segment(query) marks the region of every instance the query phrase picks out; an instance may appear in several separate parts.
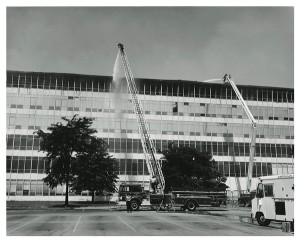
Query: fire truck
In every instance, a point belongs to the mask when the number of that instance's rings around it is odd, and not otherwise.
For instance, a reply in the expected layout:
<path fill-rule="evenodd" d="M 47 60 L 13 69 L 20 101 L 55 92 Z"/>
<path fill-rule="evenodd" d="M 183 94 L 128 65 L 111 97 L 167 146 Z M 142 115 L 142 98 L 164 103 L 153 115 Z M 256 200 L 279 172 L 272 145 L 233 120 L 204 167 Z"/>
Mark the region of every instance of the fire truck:
<path fill-rule="evenodd" d="M 131 194 L 131 199 L 130 204 L 133 210 L 137 210 L 142 205 L 144 200 L 149 200 L 151 206 L 160 208 L 163 207 L 172 207 L 177 206 L 192 211 L 201 205 L 206 205 L 219 206 L 226 203 L 226 199 L 225 192 L 207 192 L 198 192 L 175 191 L 169 194 L 164 194 L 165 186 L 165 180 L 162 172 L 160 160 L 156 158 L 156 150 L 153 144 L 148 128 L 149 126 L 146 121 L 142 106 L 137 96 L 137 90 L 132 72 L 123 46 L 120 42 L 118 46 L 121 59 L 124 69 L 124 71 L 132 101 L 133 109 L 135 115 L 138 123 L 138 128 L 145 158 L 148 170 L 151 178 L 155 178 L 155 183 L 154 193 L 150 194 L 144 193 L 141 185 L 121 184 L 119 188 L 119 201 L 125 201 L 126 194 Z"/>
<path fill-rule="evenodd" d="M 125 202 L 127 193 L 131 196 L 130 205 L 133 210 L 137 210 L 143 205 L 149 205 L 153 210 L 166 209 L 175 209 L 176 206 L 182 210 L 195 211 L 197 207 L 209 206 L 218 207 L 222 205 L 226 205 L 226 200 L 227 196 L 225 191 L 219 192 L 221 191 L 212 192 L 214 191 L 173 191 L 167 194 L 156 194 L 150 193 L 145 192 L 140 184 L 121 184 L 119 187 L 119 202 Z"/>

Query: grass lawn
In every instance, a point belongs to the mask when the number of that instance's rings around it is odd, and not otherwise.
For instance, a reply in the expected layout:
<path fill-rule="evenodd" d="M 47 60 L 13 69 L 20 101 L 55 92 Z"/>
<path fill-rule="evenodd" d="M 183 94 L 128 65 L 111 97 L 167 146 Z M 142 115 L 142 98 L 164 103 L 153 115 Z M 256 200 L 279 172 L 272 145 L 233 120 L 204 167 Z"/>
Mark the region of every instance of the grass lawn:
<path fill-rule="evenodd" d="M 6 204 L 6 208 L 7 210 L 26 209 L 42 209 L 61 208 L 65 208 L 65 206 L 64 201 L 7 201 Z M 69 201 L 69 208 L 82 207 L 89 207 L 94 206 L 92 207 L 109 205 L 110 204 L 106 201 L 96 201 L 93 203 L 90 201 Z M 112 203 L 111 201 L 110 205 L 114 205 L 113 201 Z"/>

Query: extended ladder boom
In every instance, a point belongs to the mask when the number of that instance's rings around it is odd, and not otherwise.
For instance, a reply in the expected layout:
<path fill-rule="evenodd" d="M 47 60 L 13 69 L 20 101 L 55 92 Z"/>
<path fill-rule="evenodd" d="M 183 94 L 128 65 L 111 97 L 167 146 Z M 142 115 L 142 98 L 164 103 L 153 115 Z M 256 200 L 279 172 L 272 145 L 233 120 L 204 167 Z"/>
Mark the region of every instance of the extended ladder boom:
<path fill-rule="evenodd" d="M 144 153 L 147 166 L 149 172 L 151 177 L 154 176 L 158 179 L 158 183 L 161 185 L 161 190 L 163 193 L 165 186 L 165 182 L 160 163 L 155 157 L 156 150 L 150 137 L 148 129 L 148 126 L 144 117 L 142 105 L 140 103 L 137 96 L 137 91 L 133 75 L 132 74 L 128 60 L 125 52 L 124 47 L 120 42 L 118 45 L 121 58 L 124 69 L 125 75 L 130 93 L 131 94 L 133 107 L 138 123 L 138 128 Z"/>
<path fill-rule="evenodd" d="M 254 159 L 255 149 L 256 139 L 256 135 L 257 121 L 256 121 L 248 107 L 243 98 L 237 87 L 233 81 L 231 77 L 231 76 L 226 74 L 223 79 L 224 82 L 226 82 L 230 83 L 238 98 L 241 102 L 243 108 L 251 122 L 252 131 L 251 134 L 250 154 L 249 161 L 248 169 L 247 186 L 247 191 L 250 192 L 252 179 L 253 169 Z"/>

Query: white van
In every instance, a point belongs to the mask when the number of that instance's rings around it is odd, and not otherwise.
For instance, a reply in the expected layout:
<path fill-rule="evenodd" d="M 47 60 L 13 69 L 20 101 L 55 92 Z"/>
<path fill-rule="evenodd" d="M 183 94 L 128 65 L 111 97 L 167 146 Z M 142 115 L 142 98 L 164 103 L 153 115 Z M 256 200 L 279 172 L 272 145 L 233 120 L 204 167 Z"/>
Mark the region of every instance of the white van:
<path fill-rule="evenodd" d="M 292 222 L 294 225 L 294 174 L 288 174 L 282 175 L 260 177 L 258 183 L 255 197 L 252 201 L 251 217 L 256 218 L 259 225 L 264 226 L 268 226 L 272 220 L 273 221 Z"/>

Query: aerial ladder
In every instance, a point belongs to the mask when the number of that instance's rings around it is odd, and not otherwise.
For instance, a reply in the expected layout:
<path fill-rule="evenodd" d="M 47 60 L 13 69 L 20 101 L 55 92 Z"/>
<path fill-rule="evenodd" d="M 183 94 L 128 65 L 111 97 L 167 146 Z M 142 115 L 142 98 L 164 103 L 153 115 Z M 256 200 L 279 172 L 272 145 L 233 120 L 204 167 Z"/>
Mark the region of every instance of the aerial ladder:
<path fill-rule="evenodd" d="M 246 190 L 249 194 L 251 188 L 253 169 L 254 159 L 256 140 L 256 134 L 257 122 L 253 116 L 242 96 L 230 75 L 226 74 L 223 78 L 224 83 L 229 83 L 232 87 L 237 96 L 241 103 L 243 108 L 251 122 L 251 137 L 250 150 L 250 154 L 248 168 L 248 172 Z"/>
<path fill-rule="evenodd" d="M 119 54 L 121 58 L 124 69 L 125 75 L 127 82 L 129 91 L 131 95 L 134 113 L 135 113 L 138 123 L 138 128 L 145 157 L 146 163 L 150 176 L 151 177 L 156 177 L 157 181 L 160 186 L 160 191 L 163 193 L 165 186 L 165 182 L 161 167 L 161 163 L 155 156 L 156 150 L 150 137 L 148 127 L 149 127 L 145 119 L 143 109 L 141 104 L 138 99 L 137 94 L 138 94 L 133 75 L 130 68 L 129 62 L 126 55 L 123 44 L 119 43 L 118 46 L 119 50 Z"/>

